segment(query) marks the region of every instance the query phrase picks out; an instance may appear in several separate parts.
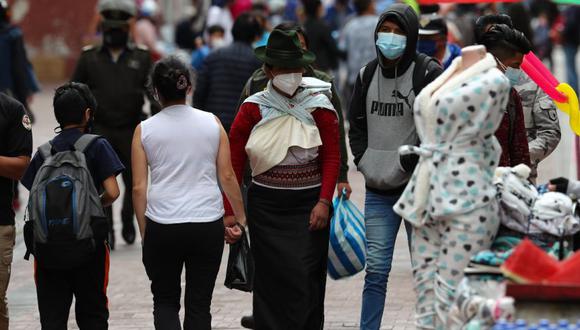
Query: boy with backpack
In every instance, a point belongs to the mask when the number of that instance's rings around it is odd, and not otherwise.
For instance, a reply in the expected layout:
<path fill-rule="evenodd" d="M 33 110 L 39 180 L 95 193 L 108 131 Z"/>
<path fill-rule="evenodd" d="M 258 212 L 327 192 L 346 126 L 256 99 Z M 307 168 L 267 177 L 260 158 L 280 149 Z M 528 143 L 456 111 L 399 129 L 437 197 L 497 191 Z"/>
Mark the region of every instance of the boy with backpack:
<path fill-rule="evenodd" d="M 401 223 L 401 217 L 394 213 L 393 207 L 408 183 L 418 158 L 414 156 L 399 156 L 398 148 L 403 145 L 415 145 L 419 143 L 413 116 L 413 105 L 415 97 L 427 85 L 440 75 L 442 70 L 436 61 L 416 51 L 419 23 L 417 15 L 410 6 L 403 4 L 394 4 L 380 16 L 374 35 L 377 52 L 377 57 L 362 68 L 356 80 L 349 111 L 350 131 L 350 144 L 358 170 L 364 175 L 366 184 L 365 215 L 367 246 L 367 263 L 361 315 L 361 329 L 379 329 L 384 308 L 387 282 L 391 266 L 396 237 Z M 411 231 L 410 225 L 405 223 L 409 238 Z"/>
<path fill-rule="evenodd" d="M 90 134 L 96 102 L 87 85 L 72 82 L 58 88 L 53 99 L 54 112 L 61 131 L 54 139 L 39 148 L 21 182 L 30 192 L 28 208 L 28 218 L 24 230 L 27 253 L 35 256 L 35 280 L 42 329 L 66 329 L 73 294 L 76 300 L 76 320 L 80 329 L 107 329 L 109 313 L 106 292 L 108 281 L 109 259 L 109 248 L 107 242 L 108 224 L 103 207 L 110 205 L 118 198 L 119 192 L 116 176 L 123 171 L 124 167 L 108 142 L 103 138 Z"/>

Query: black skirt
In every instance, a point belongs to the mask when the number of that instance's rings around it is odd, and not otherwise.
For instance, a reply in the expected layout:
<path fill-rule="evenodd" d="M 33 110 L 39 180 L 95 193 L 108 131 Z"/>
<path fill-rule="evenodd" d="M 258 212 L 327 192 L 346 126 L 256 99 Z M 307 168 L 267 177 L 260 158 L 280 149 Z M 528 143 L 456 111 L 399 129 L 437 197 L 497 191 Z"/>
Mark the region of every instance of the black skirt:
<path fill-rule="evenodd" d="M 285 190 L 271 189 L 251 184 L 248 190 L 248 222 L 250 231 L 251 247 L 255 261 L 255 274 L 253 298 L 253 313 L 257 330 L 309 330 L 322 329 L 324 321 L 324 304 L 328 250 L 329 230 L 309 231 L 310 214 L 319 199 L 320 188 L 301 190 Z"/>

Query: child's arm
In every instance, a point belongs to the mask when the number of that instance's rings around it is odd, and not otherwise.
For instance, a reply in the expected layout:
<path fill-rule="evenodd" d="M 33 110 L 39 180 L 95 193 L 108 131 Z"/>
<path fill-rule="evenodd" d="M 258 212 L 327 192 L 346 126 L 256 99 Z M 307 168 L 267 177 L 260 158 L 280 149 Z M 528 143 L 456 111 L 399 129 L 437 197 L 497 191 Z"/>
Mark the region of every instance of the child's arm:
<path fill-rule="evenodd" d="M 146 222 L 145 219 L 145 214 L 147 202 L 148 170 L 148 161 L 141 140 L 141 125 L 138 125 L 135 131 L 132 143 L 132 155 L 133 189 L 132 193 L 134 210 L 136 215 L 142 240 L 144 239 Z"/>
<path fill-rule="evenodd" d="M 115 176 L 113 175 L 104 180 L 102 184 L 103 184 L 104 192 L 101 196 L 101 202 L 103 207 L 111 206 L 114 201 L 119 197 L 120 193 L 117 181 Z"/>
<path fill-rule="evenodd" d="M 26 156 L 20 156 L 12 157 L 0 156 L 0 177 L 3 177 L 14 180 L 20 180 L 22 176 L 27 168 L 30 162 L 30 157 Z"/>

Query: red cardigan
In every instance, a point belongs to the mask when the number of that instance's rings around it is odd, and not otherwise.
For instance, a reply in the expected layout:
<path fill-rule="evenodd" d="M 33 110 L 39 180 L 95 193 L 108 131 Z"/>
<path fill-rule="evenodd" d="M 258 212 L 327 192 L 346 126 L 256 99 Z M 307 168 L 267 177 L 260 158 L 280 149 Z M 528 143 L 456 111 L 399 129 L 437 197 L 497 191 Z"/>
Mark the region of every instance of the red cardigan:
<path fill-rule="evenodd" d="M 320 198 L 331 201 L 337 181 L 340 162 L 340 155 L 338 125 L 338 118 L 334 112 L 324 109 L 316 109 L 312 114 L 320 133 L 322 144 L 319 148 L 319 160 L 321 164 L 322 177 Z M 241 182 L 247 159 L 245 147 L 252 131 L 254 126 L 262 119 L 258 104 L 251 103 L 244 103 L 240 108 L 238 113 L 230 129 L 229 135 L 231 156 L 232 163 L 238 182 Z M 224 204 L 226 216 L 233 215 L 233 211 L 228 200 L 224 196 Z"/>

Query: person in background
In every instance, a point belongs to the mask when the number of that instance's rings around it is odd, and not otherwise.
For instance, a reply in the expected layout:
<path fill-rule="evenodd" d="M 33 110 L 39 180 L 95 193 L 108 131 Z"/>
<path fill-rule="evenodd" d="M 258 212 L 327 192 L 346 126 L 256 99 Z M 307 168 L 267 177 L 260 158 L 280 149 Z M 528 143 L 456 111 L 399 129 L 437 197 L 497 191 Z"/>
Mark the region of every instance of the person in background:
<path fill-rule="evenodd" d="M 160 47 L 158 33 L 156 24 L 156 17 L 158 13 L 158 4 L 153 0 L 144 0 L 139 9 L 139 13 L 134 30 L 134 42 L 139 45 L 142 45 L 148 48 L 151 53 L 153 62 L 154 62 L 162 58 L 164 54 L 164 50 Z"/>
<path fill-rule="evenodd" d="M 33 94 L 40 91 L 32 66 L 28 59 L 24 45 L 23 34 L 20 28 L 10 23 L 10 8 L 6 0 L 0 0 L 0 92 L 3 92 L 13 97 L 26 107 L 25 109 L 31 121 L 34 122 L 34 117 L 29 107 Z"/>
<path fill-rule="evenodd" d="M 178 22 L 175 28 L 174 42 L 181 49 L 192 51 L 197 49 L 196 39 L 201 38 L 203 34 L 205 26 L 211 26 L 206 24 L 206 19 L 207 13 L 211 4 L 211 0 L 191 0 L 191 5 L 183 7 L 183 11 L 185 18 Z"/>
<path fill-rule="evenodd" d="M 327 23 L 329 27 L 332 32 L 339 32 L 345 25 L 351 17 L 355 12 L 355 8 L 351 5 L 350 0 L 335 0 L 333 4 L 327 8 L 324 17 L 325 22 Z"/>
<path fill-rule="evenodd" d="M 10 279 L 16 232 L 15 225 L 15 212 L 13 208 L 13 201 L 15 188 L 29 164 L 32 151 L 32 141 L 31 122 L 22 104 L 12 97 L 0 92 L 0 253 L 3 261 L 0 265 L 0 329 L 9 330 L 9 317 L 6 293 Z"/>
<path fill-rule="evenodd" d="M 565 56 L 567 79 L 568 84 L 575 90 L 577 94 L 580 94 L 580 86 L 578 82 L 578 69 L 576 63 L 576 56 L 578 52 L 578 48 L 580 47 L 580 6 L 575 5 L 571 5 L 564 9 L 562 13 L 564 20 L 564 25 L 562 33 L 562 40 Z"/>
<path fill-rule="evenodd" d="M 236 0 L 227 0 L 223 1 L 217 2 L 210 7 L 207 13 L 206 26 L 219 25 L 223 27 L 225 31 L 225 40 L 228 45 L 236 40 L 234 39 L 232 34 L 233 32 L 234 18 L 232 14 L 231 8 L 234 4 Z"/>
<path fill-rule="evenodd" d="M 230 131 L 232 163 L 239 182 L 242 178 L 247 159 L 252 170 L 252 183 L 248 189 L 247 205 L 252 252 L 255 263 L 255 274 L 253 296 L 253 312 L 256 329 L 322 329 L 324 324 L 324 304 L 329 237 L 328 223 L 332 209 L 331 202 L 339 171 L 339 150 L 338 117 L 330 100 L 331 84 L 311 77 L 303 77 L 304 69 L 314 62 L 315 57 L 313 53 L 302 48 L 296 31 L 283 31 L 274 29 L 270 35 L 267 46 L 255 49 L 256 56 L 264 62 L 265 73 L 270 80 L 265 90 L 249 97 L 241 106 Z M 231 208 L 226 203 L 226 215 L 232 215 Z"/>
<path fill-rule="evenodd" d="M 512 85 L 511 92 L 503 120 L 499 128 L 496 132 L 496 136 L 502 148 L 502 153 L 500 159 L 499 166 L 506 167 L 513 167 L 520 164 L 524 164 L 531 167 L 530 155 L 525 126 L 525 120 L 520 96 Z M 492 24 L 481 35 L 479 43 L 485 46 L 488 52 L 495 56 L 499 68 L 510 80 L 512 84 L 518 74 L 524 55 L 531 51 L 531 44 L 521 32 L 511 28 L 507 25 L 503 24 Z"/>
<path fill-rule="evenodd" d="M 253 48 L 261 47 L 266 45 L 269 37 L 270 31 L 272 30 L 270 20 L 268 19 L 269 11 L 267 5 L 262 3 L 258 3 L 253 5 L 252 6 L 251 14 L 255 15 L 259 22 L 263 32 L 259 40 L 253 44 Z"/>
<path fill-rule="evenodd" d="M 31 124 L 35 121 L 34 115 L 30 108 L 30 103 L 32 102 L 33 94 L 39 92 L 40 89 L 31 64 L 28 59 L 24 45 L 22 30 L 18 27 L 10 23 L 10 8 L 6 0 L 0 0 L 0 92 L 5 93 L 13 97 L 24 106 L 26 112 Z M 14 187 L 13 202 L 12 200 L 14 210 L 18 211 L 21 205 L 20 201 L 18 183 Z"/>
<path fill-rule="evenodd" d="M 376 58 L 361 69 L 356 81 L 349 111 L 350 130 L 349 135 L 351 148 L 357 168 L 364 175 L 366 188 L 365 205 L 365 216 L 367 247 L 366 255 L 367 259 L 365 282 L 362 296 L 361 323 L 361 330 L 376 330 L 380 328 L 385 302 L 387 285 L 396 240 L 402 220 L 393 210 L 394 205 L 400 197 L 407 184 L 417 162 L 417 157 L 399 156 L 398 148 L 403 145 L 415 145 L 419 142 L 413 115 L 413 106 L 416 95 L 427 85 L 443 72 L 435 59 L 416 53 L 419 25 L 418 17 L 410 6 L 403 4 L 394 4 L 381 15 L 375 29 Z M 408 240 L 410 243 L 411 226 L 405 222 Z"/>
<path fill-rule="evenodd" d="M 95 133 L 103 136 L 110 142 L 126 169 L 123 173 L 123 180 L 125 189 L 121 214 L 122 226 L 122 236 L 127 244 L 133 244 L 136 237 L 131 193 L 132 183 L 132 173 L 130 169 L 131 159 L 131 143 L 134 129 L 143 117 L 143 108 L 145 95 L 149 98 L 152 113 L 156 112 L 158 104 L 146 90 L 148 75 L 152 65 L 150 52 L 146 49 L 129 43 L 129 21 L 136 13 L 135 3 L 131 0 L 104 0 L 99 3 L 99 11 L 102 17 L 103 40 L 101 45 L 85 47 L 78 61 L 74 72 L 70 81 L 81 82 L 87 84 L 97 100 L 98 108 L 95 114 Z M 112 208 L 107 206 L 106 211 L 110 221 L 111 231 L 109 242 L 112 249 L 115 247 Z"/>
<path fill-rule="evenodd" d="M 203 40 L 200 38 L 198 38 L 200 42 L 197 49 L 192 53 L 191 58 L 191 65 L 194 70 L 197 71 L 201 70 L 204 61 L 207 56 L 214 50 L 224 47 L 226 44 L 224 36 L 225 36 L 225 32 L 223 28 L 219 25 L 213 25 L 207 28 L 207 32 L 208 38 L 207 43 L 203 44 Z"/>
<path fill-rule="evenodd" d="M 332 36 L 332 30 L 322 18 L 324 9 L 320 0 L 304 0 L 302 1 L 306 18 L 303 26 L 306 36 L 309 41 L 309 50 L 313 52 L 316 56 L 316 68 L 327 73 L 331 73 L 338 68 L 339 59 L 344 57 L 344 53 L 339 50 L 336 41 Z"/>
<path fill-rule="evenodd" d="M 456 44 L 448 42 L 448 30 L 446 21 L 443 17 L 436 14 L 421 15 L 420 21 L 421 27 L 419 31 L 418 52 L 425 54 L 438 60 L 443 68 L 446 69 L 450 66 L 453 60 L 461 55 L 461 48 Z"/>
<path fill-rule="evenodd" d="M 350 100 L 357 76 L 360 71 L 361 64 L 367 63 L 376 57 L 376 52 L 374 36 L 372 32 L 375 28 L 378 21 L 378 17 L 375 13 L 375 0 L 355 0 L 354 5 L 357 16 L 353 17 L 344 27 L 341 33 L 340 42 L 340 48 L 346 52 L 347 70 L 347 79 L 344 91 L 344 100 Z"/>
<path fill-rule="evenodd" d="M 143 262 L 150 281 L 154 308 L 153 312 L 155 330 L 182 330 L 179 317 L 181 294 L 181 275 L 185 265 L 185 318 L 183 324 L 185 330 L 211 330 L 210 305 L 224 247 L 224 239 L 231 244 L 241 237 L 241 229 L 246 223 L 243 204 L 239 186 L 232 168 L 228 139 L 225 130 L 214 115 L 191 107 L 186 104 L 186 97 L 193 87 L 187 65 L 174 57 L 169 57 L 156 63 L 151 74 L 152 88 L 163 108 L 158 114 L 144 121 L 136 128 L 132 146 L 133 157 L 132 164 L 134 175 L 133 190 L 135 210 L 143 243 Z M 233 207 L 235 217 L 228 221 L 223 220 L 224 213 L 221 187 Z"/>
<path fill-rule="evenodd" d="M 206 58 L 197 76 L 196 89 L 193 95 L 193 106 L 199 109 L 210 112 L 217 116 L 228 133 L 237 109 L 239 97 L 246 81 L 261 64 L 253 54 L 252 44 L 262 36 L 262 30 L 257 18 L 249 13 L 244 13 L 236 19 L 232 31 L 234 38 L 234 43 L 213 52 Z"/>
<path fill-rule="evenodd" d="M 68 321 L 71 304 L 75 296 L 75 311 L 77 324 L 80 329 L 107 329 L 109 316 L 107 292 L 109 273 L 109 249 L 106 242 L 106 228 L 100 236 L 96 229 L 93 236 L 95 249 L 82 265 L 61 270 L 35 260 L 35 280 L 40 318 L 42 329 L 66 329 Z M 73 82 L 57 88 L 53 99 L 54 115 L 61 131 L 50 143 L 54 152 L 74 150 L 76 142 L 87 133 L 91 133 L 93 120 L 96 110 L 96 101 L 87 85 Z M 84 149 L 86 163 L 95 187 L 101 197 L 100 203 L 103 207 L 110 206 L 120 194 L 116 176 L 124 170 L 123 165 L 106 139 L 99 137 Z M 45 160 L 42 152 L 38 150 L 20 182 L 30 191 L 32 188 L 36 177 Z"/>
<path fill-rule="evenodd" d="M 560 140 L 561 134 L 557 111 L 555 104 L 544 91 L 523 72 L 519 69 L 511 68 L 507 74 L 510 82 L 520 96 L 523 109 L 526 132 L 532 172 L 531 171 L 530 178 L 534 183 L 537 177 L 537 168 L 540 162 L 551 154 L 558 144 Z M 485 31 L 495 24 L 505 24 L 512 29 L 511 20 L 505 15 L 489 15 L 481 17 L 477 22 L 477 35 L 481 38 Z"/>

